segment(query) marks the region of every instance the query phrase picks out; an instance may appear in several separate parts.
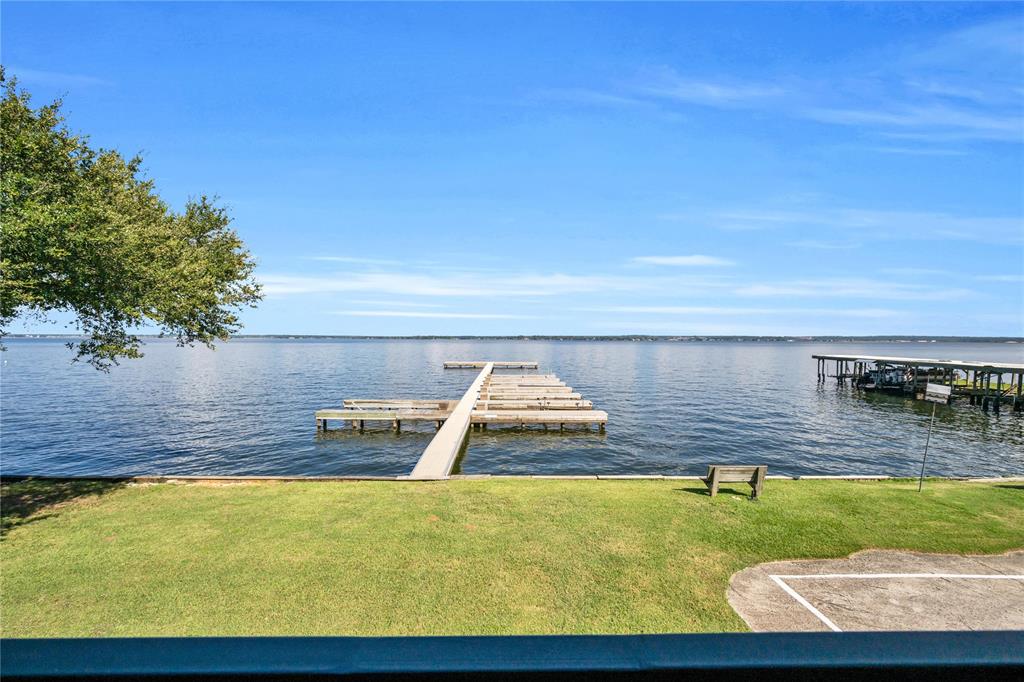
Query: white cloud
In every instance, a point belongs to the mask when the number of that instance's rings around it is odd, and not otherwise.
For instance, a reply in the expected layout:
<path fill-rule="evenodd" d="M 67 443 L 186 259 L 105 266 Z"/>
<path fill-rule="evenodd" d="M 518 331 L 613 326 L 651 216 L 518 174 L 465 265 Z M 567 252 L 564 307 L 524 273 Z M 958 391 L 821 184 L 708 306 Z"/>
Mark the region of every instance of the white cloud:
<path fill-rule="evenodd" d="M 862 245 L 858 243 L 850 242 L 839 242 L 808 239 L 810 240 L 801 240 L 790 243 L 789 246 L 799 248 L 819 250 L 850 250 L 858 248 Z"/>
<path fill-rule="evenodd" d="M 650 256 L 634 257 L 631 262 L 655 265 L 676 266 L 711 267 L 732 266 L 736 262 L 726 259 L 717 257 L 702 255 L 690 255 L 686 256 Z"/>
<path fill-rule="evenodd" d="M 814 308 L 783 308 L 708 306 L 609 306 L 609 307 L 581 309 L 587 311 L 617 313 L 634 313 L 664 315 L 723 316 L 803 315 L 853 317 L 891 317 L 899 315 L 899 311 L 879 308 L 849 309 Z"/>
<path fill-rule="evenodd" d="M 885 146 L 868 147 L 868 150 L 880 153 L 889 154 L 921 156 L 963 156 L 969 153 L 963 149 L 957 149 L 930 147 Z"/>
<path fill-rule="evenodd" d="M 935 133 L 935 139 L 981 139 L 1020 142 L 1024 139 L 1024 125 L 1018 113 L 984 114 L 940 104 L 932 104 L 924 106 L 902 106 L 897 109 L 884 108 L 868 109 L 840 108 L 808 108 L 799 113 L 802 117 L 822 122 L 851 126 L 876 126 L 898 128 L 928 129 Z"/>
<path fill-rule="evenodd" d="M 976 279 L 984 281 L 1018 283 L 1024 282 L 1024 274 L 1010 274 L 1006 275 L 988 275 L 978 276 Z"/>
<path fill-rule="evenodd" d="M 362 317 L 426 318 L 439 319 L 536 319 L 532 316 L 496 313 L 475 313 L 441 312 L 409 311 L 395 310 L 342 310 L 329 313 L 335 315 Z"/>
<path fill-rule="evenodd" d="M 900 267 L 898 268 L 884 268 L 879 271 L 885 274 L 912 276 L 951 276 L 955 274 L 947 270 L 927 268 Z"/>
<path fill-rule="evenodd" d="M 738 80 L 715 74 L 689 74 L 668 66 L 642 70 L 631 83 L 609 88 L 609 92 L 585 90 L 589 104 L 612 106 L 638 106 L 647 101 L 665 109 L 699 106 L 728 110 L 743 110 L 855 128 L 880 137 L 893 136 L 932 141 L 992 141 L 1024 143 L 1024 122 L 1020 114 L 1024 101 L 1020 65 L 1024 60 L 1024 24 L 1017 19 L 992 22 L 950 32 L 933 34 L 926 42 L 899 41 L 831 63 L 824 72 L 810 65 L 800 77 L 786 73 L 772 77 L 767 68 L 767 76 L 757 81 Z M 876 151 L 939 155 L 959 154 L 957 150 L 915 149 L 910 146 L 875 147 Z M 580 91 L 566 90 L 567 96 L 582 97 Z"/>
<path fill-rule="evenodd" d="M 836 279 L 804 280 L 776 283 L 763 283 L 740 287 L 733 292 L 738 296 L 755 297 L 780 297 L 854 298 L 882 300 L 929 301 L 944 301 L 961 299 L 974 294 L 970 290 L 959 288 L 936 288 L 926 285 L 901 283 L 863 279 Z"/>
<path fill-rule="evenodd" d="M 785 90 L 776 84 L 744 82 L 732 80 L 716 79 L 696 79 L 683 77 L 671 68 L 664 67 L 649 71 L 642 77 L 642 83 L 635 88 L 639 92 L 655 97 L 693 104 L 717 107 L 729 107 L 744 106 L 785 95 Z"/>
<path fill-rule="evenodd" d="M 650 100 L 624 95 L 582 88 L 552 89 L 536 91 L 531 95 L 531 99 L 554 102 L 560 102 L 588 106 L 633 108 L 640 107 L 648 108 L 655 106 Z"/>
<path fill-rule="evenodd" d="M 14 76 L 20 81 L 31 84 L 37 84 L 61 88 L 77 88 L 93 86 L 107 86 L 112 85 L 111 81 L 88 75 L 76 74 L 11 66 L 7 70 L 8 76 Z"/>
<path fill-rule="evenodd" d="M 390 266 L 397 265 L 401 265 L 400 261 L 393 260 L 342 256 L 311 256 L 308 260 L 337 263 L 358 264 Z"/>
<path fill-rule="evenodd" d="M 482 298 L 517 297 L 548 297 L 557 295 L 639 291 L 676 286 L 686 286 L 693 290 L 727 286 L 726 282 L 710 278 L 681 277 L 669 278 L 635 277 L 608 275 L 576 275 L 561 273 L 518 273 L 510 272 L 438 271 L 419 274 L 409 274 L 404 272 L 361 271 L 340 273 L 330 276 L 311 276 L 273 273 L 259 274 L 258 278 L 268 296 L 280 296 L 305 294 L 357 293 L 376 295 L 384 294 L 421 297 Z"/>
<path fill-rule="evenodd" d="M 429 303 L 402 301 L 395 300 L 391 301 L 385 301 L 369 299 L 349 299 L 347 302 L 351 304 L 373 306 L 395 306 L 403 308 L 441 308 L 446 307 L 442 304 L 436 303 Z"/>
<path fill-rule="evenodd" d="M 757 209 L 719 212 L 700 217 L 701 223 L 707 223 L 724 230 L 754 230 L 798 227 L 831 230 L 888 241 L 894 239 L 953 239 L 995 243 L 1017 244 L 1024 243 L 1024 220 L 1020 217 L 958 215 L 934 211 L 905 211 L 834 207 L 812 207 L 801 210 L 771 210 Z"/>

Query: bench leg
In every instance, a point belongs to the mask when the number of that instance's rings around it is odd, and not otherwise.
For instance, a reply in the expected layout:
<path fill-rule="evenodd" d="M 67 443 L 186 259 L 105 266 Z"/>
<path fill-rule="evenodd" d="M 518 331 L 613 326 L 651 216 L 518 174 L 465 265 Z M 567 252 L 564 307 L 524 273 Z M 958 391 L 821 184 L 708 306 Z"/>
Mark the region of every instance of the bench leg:
<path fill-rule="evenodd" d="M 754 482 L 752 484 L 752 499 L 758 499 L 761 495 L 766 475 L 766 467 L 759 467 L 755 476 Z"/>
<path fill-rule="evenodd" d="M 719 473 L 716 469 L 712 474 L 709 481 L 710 495 L 713 499 L 717 495 L 719 484 Z"/>

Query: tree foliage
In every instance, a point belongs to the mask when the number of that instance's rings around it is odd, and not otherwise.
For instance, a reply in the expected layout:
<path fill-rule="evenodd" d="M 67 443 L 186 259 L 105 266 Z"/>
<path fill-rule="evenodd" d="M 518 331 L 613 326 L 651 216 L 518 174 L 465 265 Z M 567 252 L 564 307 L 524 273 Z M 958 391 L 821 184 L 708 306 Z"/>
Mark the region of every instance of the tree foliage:
<path fill-rule="evenodd" d="M 252 277 L 255 261 L 230 225 L 228 213 L 205 196 L 189 201 L 182 212 L 172 211 L 140 171 L 141 158 L 124 159 L 117 151 L 90 148 L 87 138 L 72 134 L 65 125 L 59 100 L 33 110 L 29 94 L 0 71 L 4 93 L 0 115 L 0 313 L 0 336 L 18 315 L 44 320 L 56 312 L 70 312 L 84 340 L 71 344 L 78 357 L 103 370 L 123 357 L 140 357 L 140 342 L 135 330 L 152 325 L 184 346 L 200 342 L 210 346 L 242 328 L 237 313 L 261 299 L 260 287 Z"/>

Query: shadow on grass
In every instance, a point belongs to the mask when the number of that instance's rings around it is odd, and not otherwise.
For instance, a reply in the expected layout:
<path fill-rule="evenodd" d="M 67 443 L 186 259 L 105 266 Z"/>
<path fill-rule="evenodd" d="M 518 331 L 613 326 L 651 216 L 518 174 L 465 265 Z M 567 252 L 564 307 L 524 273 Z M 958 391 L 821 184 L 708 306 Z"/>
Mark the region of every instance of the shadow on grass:
<path fill-rule="evenodd" d="M 101 495 L 124 486 L 127 482 L 111 480 L 62 479 L 29 479 L 0 481 L 0 537 L 4 536 L 13 528 L 56 515 L 60 508 L 73 501 L 87 497 Z"/>
<path fill-rule="evenodd" d="M 1017 490 L 1024 490 L 1024 484 L 997 484 L 995 487 L 999 488 Z"/>
<path fill-rule="evenodd" d="M 718 495 L 732 495 L 747 498 L 751 497 L 749 490 L 745 492 L 741 490 L 727 487 L 723 487 L 720 485 L 718 489 Z M 674 490 L 681 492 L 710 497 L 710 489 L 703 487 L 699 488 L 696 487 L 692 488 L 680 488 Z"/>

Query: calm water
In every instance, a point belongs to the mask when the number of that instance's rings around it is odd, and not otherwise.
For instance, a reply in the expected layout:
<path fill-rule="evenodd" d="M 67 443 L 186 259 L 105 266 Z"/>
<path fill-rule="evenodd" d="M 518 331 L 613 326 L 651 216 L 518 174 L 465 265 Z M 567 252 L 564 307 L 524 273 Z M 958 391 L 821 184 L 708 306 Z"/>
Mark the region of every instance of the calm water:
<path fill-rule="evenodd" d="M 143 360 L 125 362 L 107 375 L 69 361 L 71 355 L 59 340 L 14 340 L 2 356 L 0 467 L 7 474 L 201 474 L 391 475 L 408 473 L 434 432 L 432 426 L 407 427 L 398 436 L 382 427 L 359 434 L 345 429 L 317 436 L 312 411 L 340 405 L 343 397 L 459 398 L 476 373 L 472 370 L 442 370 L 444 359 L 538 359 L 542 372 L 553 372 L 609 413 L 608 433 L 498 430 L 472 434 L 462 473 L 636 473 L 697 474 L 711 461 L 766 463 L 775 474 L 917 474 L 931 406 L 893 397 L 855 393 L 830 381 L 819 387 L 812 352 L 862 353 L 1024 362 L 1024 346 L 996 344 L 817 344 L 320 340 L 306 341 L 235 340 L 214 350 L 178 348 L 169 342 L 148 342 Z M 930 473 L 938 475 L 1024 475 L 1024 420 L 1019 413 L 985 414 L 975 407 L 940 408 L 929 455 Z"/>

